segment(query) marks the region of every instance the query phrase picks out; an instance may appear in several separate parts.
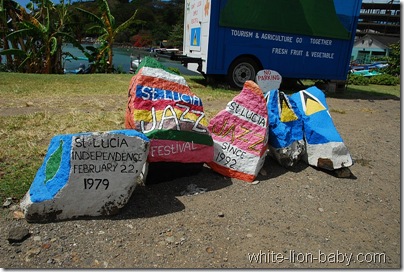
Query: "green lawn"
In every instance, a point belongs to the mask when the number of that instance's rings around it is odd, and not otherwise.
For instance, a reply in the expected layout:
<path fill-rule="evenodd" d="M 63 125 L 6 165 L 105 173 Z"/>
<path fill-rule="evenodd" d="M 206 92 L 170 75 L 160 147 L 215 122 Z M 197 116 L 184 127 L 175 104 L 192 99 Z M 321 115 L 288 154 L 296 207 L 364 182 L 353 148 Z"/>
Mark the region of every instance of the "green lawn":
<path fill-rule="evenodd" d="M 132 74 L 57 75 L 23 74 L 13 73 L 0 73 L 0 203 L 4 202 L 5 198 L 12 197 L 18 200 L 27 192 L 34 177 L 44 158 L 50 139 L 55 135 L 81 132 L 86 131 L 105 131 L 124 128 L 124 122 L 127 99 L 127 93 Z M 202 77 L 185 77 L 193 92 L 201 98 L 205 105 L 204 109 L 208 118 L 211 118 L 227 104 L 240 91 L 206 86 Z M 343 99 L 371 99 L 371 97 L 400 99 L 400 86 L 382 86 L 371 85 L 367 86 L 349 86 L 347 91 L 342 94 L 331 94 L 331 96 Z"/>

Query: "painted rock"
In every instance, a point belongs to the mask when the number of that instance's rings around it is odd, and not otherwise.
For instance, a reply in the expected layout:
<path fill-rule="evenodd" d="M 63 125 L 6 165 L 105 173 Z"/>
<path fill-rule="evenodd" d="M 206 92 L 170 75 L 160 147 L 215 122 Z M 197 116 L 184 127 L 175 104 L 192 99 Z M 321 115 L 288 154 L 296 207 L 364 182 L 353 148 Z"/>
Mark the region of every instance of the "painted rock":
<path fill-rule="evenodd" d="M 269 145 L 270 153 L 282 166 L 289 167 L 293 166 L 298 161 L 305 152 L 305 144 L 303 136 L 303 120 L 299 110 L 294 101 L 290 99 L 286 94 L 278 90 L 271 90 L 268 96 L 267 105 L 269 120 Z"/>
<path fill-rule="evenodd" d="M 291 96 L 291 98 L 296 104 L 302 115 L 304 124 L 304 135 L 306 143 L 306 154 L 302 157 L 308 164 L 314 166 L 328 170 L 333 170 L 351 166 L 352 164 L 352 159 L 350 154 L 335 126 L 329 112 L 324 93 L 316 87 L 311 87 L 306 90 L 299 91 Z"/>
<path fill-rule="evenodd" d="M 95 216 L 116 214 L 127 202 L 136 186 L 148 154 L 149 141 L 145 135 L 133 130 L 118 130 L 109 132 L 95 133 L 84 133 L 65 135 L 58 135 L 52 138 L 42 166 L 38 170 L 30 188 L 21 203 L 21 207 L 24 212 L 26 220 L 30 222 L 36 222 L 69 219 L 84 216 Z"/>
<path fill-rule="evenodd" d="M 157 61 L 151 58 L 147 58 L 141 62 L 141 66 L 137 73 L 132 79 L 129 88 L 128 97 L 128 104 L 125 121 L 126 128 L 134 129 L 145 134 L 151 141 L 150 150 L 148 158 L 148 162 L 169 162 L 192 163 L 204 163 L 212 160 L 213 154 L 213 140 L 207 128 L 207 123 L 201 99 L 191 92 L 184 78 L 168 71 L 167 69 L 163 69 L 161 64 Z"/>
<path fill-rule="evenodd" d="M 218 113 L 210 122 L 208 127 L 212 135 L 214 142 L 214 161 L 207 163 L 213 170 L 223 175 L 250 182 L 254 181 L 264 163 L 267 150 L 267 144 L 268 116 L 266 104 L 263 94 L 259 86 L 252 81 L 247 81 L 244 86 L 240 94 L 235 97 L 227 104 L 226 109 Z"/>
<path fill-rule="evenodd" d="M 273 90 L 278 90 L 282 81 L 282 77 L 281 76 L 277 71 L 271 70 L 262 70 L 257 73 L 256 77 L 256 81 L 259 86 L 265 95 L 266 94 L 270 91 Z"/>

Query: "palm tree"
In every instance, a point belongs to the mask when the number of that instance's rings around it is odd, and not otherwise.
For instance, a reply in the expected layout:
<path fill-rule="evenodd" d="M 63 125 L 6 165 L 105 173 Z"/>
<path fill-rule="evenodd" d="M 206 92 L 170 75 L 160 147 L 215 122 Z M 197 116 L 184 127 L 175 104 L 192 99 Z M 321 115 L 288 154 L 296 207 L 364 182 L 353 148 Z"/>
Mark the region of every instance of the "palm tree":
<path fill-rule="evenodd" d="M 99 34 L 98 41 L 100 42 L 100 46 L 96 49 L 95 64 L 94 69 L 107 59 L 106 66 L 106 72 L 111 73 L 113 70 L 113 45 L 115 41 L 116 36 L 121 32 L 127 28 L 133 23 L 135 22 L 135 18 L 137 13 L 137 9 L 134 13 L 129 19 L 120 25 L 116 27 L 114 16 L 111 14 L 107 0 L 97 0 L 97 2 L 101 15 L 100 17 L 90 12 L 80 8 L 76 8 L 84 13 L 95 25 L 89 28 L 88 31 L 92 31 Z"/>

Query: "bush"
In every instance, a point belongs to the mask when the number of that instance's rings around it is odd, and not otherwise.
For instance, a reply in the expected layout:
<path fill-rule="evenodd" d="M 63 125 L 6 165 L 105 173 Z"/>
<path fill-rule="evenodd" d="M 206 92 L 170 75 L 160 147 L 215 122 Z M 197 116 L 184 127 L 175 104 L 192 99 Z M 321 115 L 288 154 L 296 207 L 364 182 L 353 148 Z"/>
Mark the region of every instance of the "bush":
<path fill-rule="evenodd" d="M 114 73 L 117 74 L 124 74 L 126 73 L 123 68 L 122 65 L 120 65 L 117 67 L 114 66 Z"/>
<path fill-rule="evenodd" d="M 387 68 L 387 73 L 394 76 L 400 76 L 401 72 L 400 66 L 401 60 L 401 51 L 400 42 L 397 42 L 397 43 L 390 45 L 390 53 L 388 58 L 388 62 L 389 66 Z"/>
<path fill-rule="evenodd" d="M 178 75 L 180 75 L 181 74 L 178 68 L 170 67 L 168 67 L 169 70 Z"/>
<path fill-rule="evenodd" d="M 381 85 L 385 85 L 394 86 L 400 84 L 400 78 L 398 77 L 387 74 L 383 74 L 370 77 L 366 77 L 361 75 L 348 74 L 348 84 L 353 85 L 360 85 L 365 86 L 370 84 Z"/>
<path fill-rule="evenodd" d="M 16 72 L 16 69 L 13 69 L 15 68 L 11 65 L 4 63 L 0 63 L 0 72 Z"/>
<path fill-rule="evenodd" d="M 361 75 L 348 74 L 348 84 L 353 85 L 360 85 L 365 86 L 369 84 L 369 78 L 365 77 Z"/>
<path fill-rule="evenodd" d="M 370 84 L 385 85 L 389 85 L 394 86 L 400 83 L 400 79 L 397 77 L 393 76 L 389 74 L 384 74 L 380 75 L 374 76 L 368 79 Z"/>
<path fill-rule="evenodd" d="M 2 63 L 0 63 L 0 72 L 7 72 L 8 71 L 6 65 Z"/>

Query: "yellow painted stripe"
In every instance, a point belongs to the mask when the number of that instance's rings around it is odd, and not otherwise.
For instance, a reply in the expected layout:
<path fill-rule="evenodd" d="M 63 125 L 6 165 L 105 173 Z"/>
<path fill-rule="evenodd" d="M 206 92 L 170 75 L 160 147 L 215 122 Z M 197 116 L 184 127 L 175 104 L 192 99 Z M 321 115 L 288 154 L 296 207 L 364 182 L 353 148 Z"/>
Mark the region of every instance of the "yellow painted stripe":
<path fill-rule="evenodd" d="M 152 113 L 151 111 L 147 110 L 134 110 L 133 113 L 134 120 L 142 120 L 145 122 L 153 122 Z M 196 114 L 189 111 L 184 117 L 183 115 L 183 119 L 188 120 L 192 120 L 190 121 L 196 122 L 201 115 L 200 114 Z M 157 110 L 156 113 L 156 117 L 157 123 L 161 121 L 164 110 Z M 178 121 L 181 121 L 180 118 L 183 113 L 183 111 L 179 109 L 175 108 L 173 108 L 177 117 Z M 200 120 L 199 124 L 203 126 L 207 127 L 208 123 L 205 117 L 205 116 Z M 165 115 L 166 118 L 172 116 L 173 116 L 172 111 L 170 110 L 166 110 Z"/>

